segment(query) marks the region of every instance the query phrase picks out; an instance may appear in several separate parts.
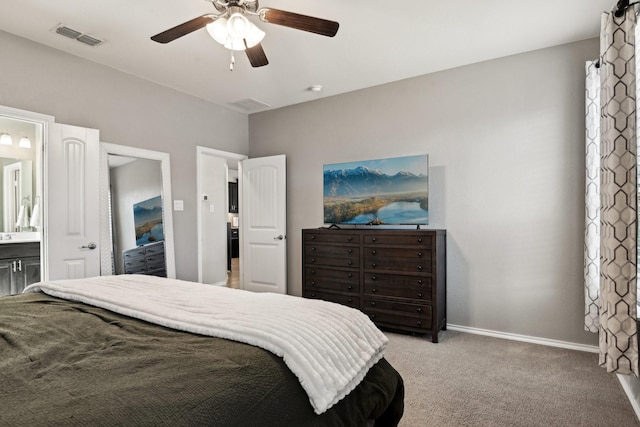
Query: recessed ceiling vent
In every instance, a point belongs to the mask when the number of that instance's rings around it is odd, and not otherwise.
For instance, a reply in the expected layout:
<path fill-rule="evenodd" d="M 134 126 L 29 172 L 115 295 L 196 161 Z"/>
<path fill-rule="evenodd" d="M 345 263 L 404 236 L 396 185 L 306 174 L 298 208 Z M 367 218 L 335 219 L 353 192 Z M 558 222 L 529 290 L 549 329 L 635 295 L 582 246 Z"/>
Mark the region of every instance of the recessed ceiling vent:
<path fill-rule="evenodd" d="M 75 40 L 89 46 L 93 47 L 104 43 L 104 41 L 66 26 L 62 24 L 60 24 L 53 30 L 58 34 Z"/>
<path fill-rule="evenodd" d="M 262 109 L 271 107 L 270 105 L 253 98 L 249 98 L 241 100 L 229 104 L 229 105 L 247 112 L 254 112 Z"/>

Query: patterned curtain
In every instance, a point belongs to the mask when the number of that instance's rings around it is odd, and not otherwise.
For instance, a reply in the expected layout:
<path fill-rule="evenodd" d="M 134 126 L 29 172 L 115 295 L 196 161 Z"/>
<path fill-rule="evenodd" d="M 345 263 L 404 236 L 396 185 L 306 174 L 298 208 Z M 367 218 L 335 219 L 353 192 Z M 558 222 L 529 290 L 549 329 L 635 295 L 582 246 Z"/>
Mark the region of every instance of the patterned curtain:
<path fill-rule="evenodd" d="M 586 65 L 586 95 L 585 99 L 586 113 L 586 163 L 585 226 L 584 280 L 585 288 L 585 330 L 595 333 L 599 332 L 600 256 L 600 117 L 601 113 L 600 104 L 600 82 L 599 61 L 588 61 Z"/>
<path fill-rule="evenodd" d="M 600 266 L 599 328 L 600 365 L 606 367 L 607 371 L 638 376 L 638 351 L 636 314 L 637 294 L 637 173 L 635 43 L 636 14 L 633 8 L 628 8 L 621 18 L 615 17 L 613 12 L 603 14 L 601 31 L 600 86 L 601 126 L 600 139 Z"/>

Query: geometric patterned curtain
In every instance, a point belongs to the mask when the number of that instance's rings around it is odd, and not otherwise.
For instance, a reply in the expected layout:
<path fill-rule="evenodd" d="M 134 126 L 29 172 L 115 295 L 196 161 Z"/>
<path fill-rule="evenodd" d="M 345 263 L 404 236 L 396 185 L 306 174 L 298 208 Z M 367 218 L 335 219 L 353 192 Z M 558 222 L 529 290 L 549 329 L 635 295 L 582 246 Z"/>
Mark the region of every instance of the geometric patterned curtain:
<path fill-rule="evenodd" d="M 586 156 L 585 217 L 584 279 L 585 295 L 585 320 L 584 324 L 585 330 L 595 333 L 599 332 L 600 257 L 600 115 L 600 84 L 599 61 L 587 61 L 586 66 L 586 85 L 585 98 L 586 114 L 585 121 L 586 127 L 585 132 L 586 136 L 585 147 Z"/>
<path fill-rule="evenodd" d="M 636 77 L 635 42 L 636 14 L 633 7 L 629 7 L 619 19 L 613 11 L 602 14 L 600 72 L 601 79 L 600 96 L 601 111 L 600 208 L 600 259 L 599 332 L 600 364 L 610 372 L 638 375 L 637 304 L 637 201 Z"/>

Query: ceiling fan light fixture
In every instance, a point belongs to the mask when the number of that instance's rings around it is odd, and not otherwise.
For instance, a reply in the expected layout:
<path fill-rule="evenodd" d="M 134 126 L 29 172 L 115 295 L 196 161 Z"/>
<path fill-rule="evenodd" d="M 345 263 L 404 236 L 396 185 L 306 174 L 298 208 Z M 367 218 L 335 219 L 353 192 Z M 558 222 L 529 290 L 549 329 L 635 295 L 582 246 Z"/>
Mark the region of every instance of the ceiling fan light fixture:
<path fill-rule="evenodd" d="M 232 14 L 227 21 L 227 29 L 230 35 L 234 38 L 238 38 L 242 39 L 249 32 L 251 24 L 249 20 L 245 16 L 237 12 Z"/>
<path fill-rule="evenodd" d="M 249 23 L 250 27 L 245 37 L 246 43 L 249 48 L 253 47 L 260 43 L 265 37 L 265 32 L 252 23 Z"/>
<path fill-rule="evenodd" d="M 206 28 L 211 37 L 217 42 L 224 45 L 228 38 L 229 34 L 227 28 L 227 18 L 221 17 L 213 22 L 206 25 Z"/>
<path fill-rule="evenodd" d="M 260 43 L 266 34 L 240 13 L 234 13 L 227 19 L 223 17 L 217 19 L 213 22 L 206 25 L 207 31 L 214 40 L 230 50 L 241 51 L 255 46 Z"/>

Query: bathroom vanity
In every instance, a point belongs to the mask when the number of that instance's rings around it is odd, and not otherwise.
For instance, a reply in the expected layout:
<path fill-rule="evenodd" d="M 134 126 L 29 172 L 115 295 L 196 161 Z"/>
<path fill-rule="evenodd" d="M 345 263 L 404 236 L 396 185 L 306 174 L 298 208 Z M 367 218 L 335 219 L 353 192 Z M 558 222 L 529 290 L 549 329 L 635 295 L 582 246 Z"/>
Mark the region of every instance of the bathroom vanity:
<path fill-rule="evenodd" d="M 39 236 L 38 233 L 0 233 L 1 240 L 0 241 L 0 295 L 20 294 L 29 284 L 41 281 L 40 246 Z"/>

